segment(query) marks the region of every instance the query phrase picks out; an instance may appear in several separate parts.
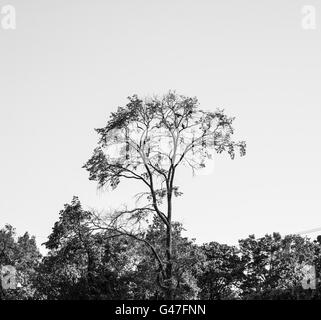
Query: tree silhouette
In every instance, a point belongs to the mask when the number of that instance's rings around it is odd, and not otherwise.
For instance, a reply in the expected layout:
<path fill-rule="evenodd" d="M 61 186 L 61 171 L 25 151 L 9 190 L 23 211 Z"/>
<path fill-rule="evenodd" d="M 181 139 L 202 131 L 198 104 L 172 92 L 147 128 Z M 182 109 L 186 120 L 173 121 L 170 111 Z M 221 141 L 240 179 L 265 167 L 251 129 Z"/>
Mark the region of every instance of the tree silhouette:
<path fill-rule="evenodd" d="M 139 203 L 144 201 L 144 205 L 133 209 L 115 212 L 104 227 L 114 231 L 116 235 L 125 234 L 139 239 L 135 234 L 140 226 L 154 215 L 158 216 L 165 226 L 166 238 L 166 258 L 162 259 L 151 244 L 146 243 L 151 249 L 158 262 L 159 267 L 158 284 L 166 293 L 167 299 L 172 299 L 176 285 L 173 280 L 172 223 L 173 210 L 172 205 L 173 197 L 182 195 L 175 183 L 175 178 L 178 167 L 185 164 L 194 171 L 206 166 L 206 159 L 211 158 L 213 150 L 218 153 L 227 152 L 233 160 L 237 150 L 244 156 L 246 146 L 244 141 L 236 142 L 232 140 L 234 118 L 228 117 L 222 109 L 212 112 L 201 110 L 197 99 L 183 96 L 171 91 L 161 98 L 157 97 L 141 99 L 136 95 L 128 98 L 130 102 L 124 107 L 119 107 L 117 112 L 112 113 L 105 127 L 96 130 L 100 137 L 98 144 L 93 155 L 84 166 L 89 172 L 89 178 L 98 182 L 98 186 L 116 188 L 122 179 L 134 179 L 140 182 L 145 186 L 146 190 L 139 194 Z M 103 222 L 99 219 L 97 226 Z"/>

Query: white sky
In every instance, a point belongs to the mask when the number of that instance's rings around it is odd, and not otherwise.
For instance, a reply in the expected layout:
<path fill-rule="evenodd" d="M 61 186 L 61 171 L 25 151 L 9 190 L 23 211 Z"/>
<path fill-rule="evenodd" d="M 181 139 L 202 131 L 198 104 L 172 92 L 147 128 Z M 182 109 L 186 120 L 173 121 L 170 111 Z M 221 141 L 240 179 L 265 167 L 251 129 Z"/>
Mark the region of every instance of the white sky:
<path fill-rule="evenodd" d="M 229 115 L 236 116 L 235 126 L 238 138 L 248 141 L 247 157 L 231 160 L 226 156 L 216 156 L 214 174 L 192 178 L 184 173 L 179 179 L 184 196 L 175 202 L 174 218 L 183 222 L 189 236 L 196 238 L 198 242 L 215 241 L 234 244 L 241 238 L 253 233 L 259 236 L 275 231 L 285 234 L 321 226 L 320 208 L 321 162 L 320 140 L 321 90 L 321 1 L 279 0 L 164 1 L 138 0 L 109 1 L 97 0 L 28 0 L 0 1 L 0 6 L 9 3 L 15 6 L 17 11 L 17 30 L 0 32 L 0 226 L 10 222 L 20 233 L 27 231 L 37 236 L 38 243 L 45 241 L 64 204 L 70 202 L 73 195 L 78 195 L 85 207 L 112 208 L 127 202 L 138 188 L 131 184 L 123 185 L 114 193 L 97 192 L 95 183 L 89 181 L 87 172 L 81 167 L 91 155 L 98 138 L 93 129 L 104 126 L 111 112 L 126 102 L 126 97 L 135 93 L 140 95 L 161 94 L 175 88 L 179 93 L 197 97 L 204 109 L 213 110 L 223 106 Z M 301 7 L 307 4 L 316 6 L 317 29 L 308 31 L 301 28 Z"/>

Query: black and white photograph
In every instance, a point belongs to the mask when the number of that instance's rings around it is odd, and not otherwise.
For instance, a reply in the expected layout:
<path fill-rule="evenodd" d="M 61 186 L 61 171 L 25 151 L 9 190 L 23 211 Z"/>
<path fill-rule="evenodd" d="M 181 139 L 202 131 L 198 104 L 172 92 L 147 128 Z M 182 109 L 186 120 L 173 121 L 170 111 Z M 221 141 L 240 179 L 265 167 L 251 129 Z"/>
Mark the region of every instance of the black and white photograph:
<path fill-rule="evenodd" d="M 0 0 L 0 307 L 4 300 L 63 301 L 69 300 L 114 301 L 111 320 L 134 316 L 147 319 L 157 312 L 159 316 L 206 316 L 209 303 L 225 300 L 249 303 L 253 300 L 321 300 L 321 148 L 321 2 L 317 0 L 68 0 Z M 149 302 L 161 307 L 148 307 Z"/>

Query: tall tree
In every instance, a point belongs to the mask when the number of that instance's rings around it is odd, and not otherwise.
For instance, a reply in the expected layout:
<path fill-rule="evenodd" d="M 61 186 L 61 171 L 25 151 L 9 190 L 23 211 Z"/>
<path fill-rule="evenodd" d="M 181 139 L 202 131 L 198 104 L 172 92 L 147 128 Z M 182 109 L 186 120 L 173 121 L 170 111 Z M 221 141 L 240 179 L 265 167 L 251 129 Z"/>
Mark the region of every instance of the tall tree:
<path fill-rule="evenodd" d="M 193 171 L 206 166 L 206 160 L 212 156 L 211 151 L 219 153 L 228 152 L 233 160 L 237 149 L 241 155 L 245 155 L 245 141 L 237 142 L 232 140 L 234 118 L 228 117 L 222 109 L 212 112 L 201 110 L 197 99 L 179 95 L 174 92 L 170 92 L 161 98 L 157 97 L 142 99 L 135 95 L 129 98 L 128 104 L 124 107 L 120 107 L 111 116 L 105 127 L 96 130 L 100 137 L 98 144 L 93 155 L 84 166 L 89 172 L 89 178 L 98 182 L 98 186 L 116 188 L 122 179 L 133 179 L 142 183 L 146 189 L 140 195 L 140 201 L 145 200 L 144 205 L 130 210 L 123 210 L 115 214 L 111 220 L 110 228 L 114 230 L 116 234 L 128 234 L 128 225 L 123 221 L 131 221 L 130 227 L 155 215 L 161 220 L 165 227 L 166 241 L 166 257 L 162 260 L 154 248 L 150 247 L 158 262 L 159 268 L 159 284 L 166 293 L 166 297 L 171 300 L 174 296 L 175 285 L 173 277 L 173 237 L 172 233 L 173 213 L 173 197 L 182 195 L 175 183 L 176 173 L 180 165 L 188 165 Z M 135 236 L 132 230 L 129 235 Z"/>

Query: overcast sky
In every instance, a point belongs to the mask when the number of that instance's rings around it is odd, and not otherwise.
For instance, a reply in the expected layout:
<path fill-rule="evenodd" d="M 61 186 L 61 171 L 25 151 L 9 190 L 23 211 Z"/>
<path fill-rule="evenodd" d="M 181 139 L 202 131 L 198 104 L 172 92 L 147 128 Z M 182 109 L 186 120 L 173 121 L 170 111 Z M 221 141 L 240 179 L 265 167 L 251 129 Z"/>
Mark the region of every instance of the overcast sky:
<path fill-rule="evenodd" d="M 321 186 L 321 153 L 320 148 L 321 122 L 321 2 L 293 0 L 222 0 L 178 1 L 124 0 L 120 1 L 86 0 L 0 0 L 0 6 L 9 3 L 15 6 L 17 14 L 17 30 L 0 31 L 0 226 L 10 222 L 20 233 L 27 231 L 37 236 L 38 243 L 44 242 L 65 203 L 69 203 L 74 195 L 78 195 L 85 208 L 113 208 L 133 197 L 133 187 L 129 184 L 120 186 L 119 190 L 111 193 L 97 192 L 96 183 L 89 181 L 87 172 L 81 168 L 91 155 L 98 140 L 94 128 L 104 126 L 111 112 L 126 102 L 126 97 L 135 93 L 141 95 L 162 94 L 173 88 L 182 94 L 198 97 L 203 109 L 225 108 L 227 114 L 236 117 L 235 126 L 237 137 L 248 141 L 247 157 L 232 160 L 223 155 L 216 156 L 213 174 L 203 176 L 181 175 L 179 180 L 184 196 L 175 202 L 174 219 L 184 222 L 188 236 L 196 238 L 198 242 L 217 241 L 235 245 L 239 239 L 253 233 L 259 236 L 276 231 L 286 234 L 321 226 L 320 194 Z M 302 5 L 315 5 L 317 29 L 305 30 L 301 27 Z"/>

